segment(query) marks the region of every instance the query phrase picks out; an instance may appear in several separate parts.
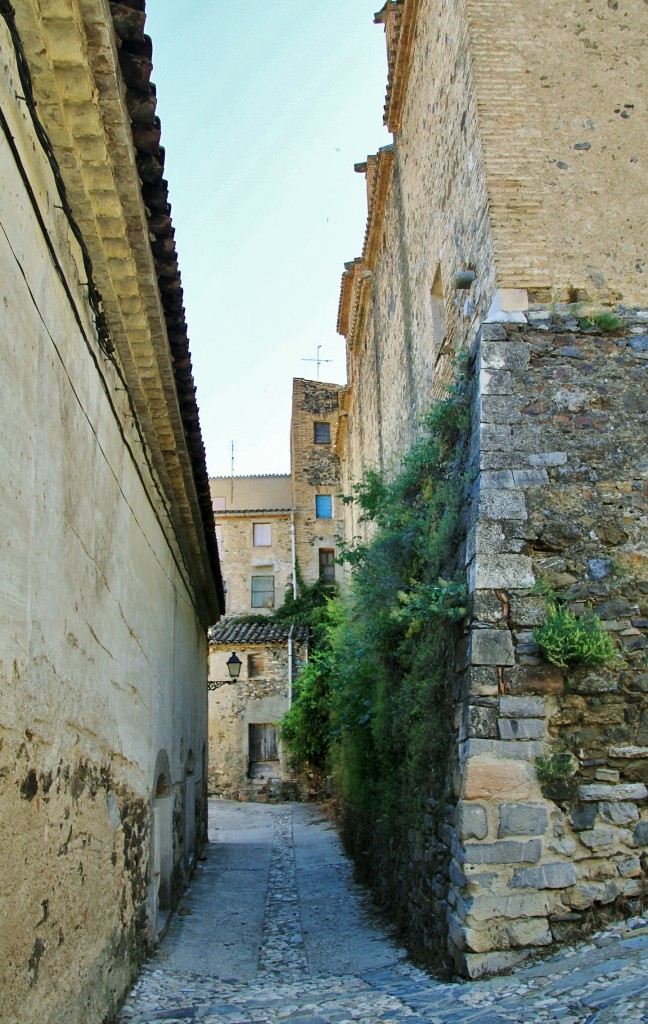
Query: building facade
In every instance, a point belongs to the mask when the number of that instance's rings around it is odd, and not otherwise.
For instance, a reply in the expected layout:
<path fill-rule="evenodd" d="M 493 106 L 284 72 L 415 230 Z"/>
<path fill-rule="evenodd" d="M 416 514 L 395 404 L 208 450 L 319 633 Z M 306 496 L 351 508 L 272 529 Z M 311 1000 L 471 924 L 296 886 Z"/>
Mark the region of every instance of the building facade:
<path fill-rule="evenodd" d="M 267 614 L 282 604 L 286 590 L 292 586 L 294 517 L 292 510 L 291 479 L 289 475 L 209 478 L 217 538 L 227 596 L 227 616 L 238 616 L 246 614 Z"/>
<path fill-rule="evenodd" d="M 291 467 L 292 499 L 295 518 L 296 540 L 296 558 L 299 571 L 304 582 L 310 585 L 321 577 L 331 584 L 335 583 L 336 567 L 343 515 L 339 458 L 335 446 L 339 421 L 339 397 L 342 389 L 339 385 L 294 378 L 291 425 Z"/>
<path fill-rule="evenodd" d="M 321 579 L 333 588 L 336 580 L 342 511 L 338 457 L 335 448 L 339 415 L 339 385 L 294 379 L 291 426 L 291 474 L 281 475 L 210 478 L 210 488 L 227 597 L 227 618 L 210 630 L 210 678 L 209 723 L 210 751 L 209 790 L 214 794 L 244 799 L 287 795 L 291 774 L 279 738 L 279 722 L 291 704 L 293 684 L 307 655 L 308 636 L 285 625 L 240 622 L 246 616 L 269 616 L 284 603 L 285 597 L 296 595 L 301 585 L 310 585 Z M 242 661 L 239 678 L 232 682 L 225 664 L 233 653 Z M 258 759 L 259 744 L 277 756 Z"/>
<path fill-rule="evenodd" d="M 647 626 L 645 400 L 648 333 L 646 270 L 648 135 L 638 114 L 647 101 L 644 65 L 648 13 L 643 3 L 545 4 L 390 0 L 375 18 L 387 35 L 388 76 L 385 118 L 394 142 L 356 167 L 367 178 L 368 220 L 362 255 L 345 265 L 337 326 L 347 344 L 348 386 L 339 396 L 341 488 L 346 494 L 368 466 L 390 476 L 415 438 L 421 418 L 450 382 L 457 353 L 467 353 L 475 388 L 465 562 L 471 604 L 457 651 L 455 694 L 455 764 L 443 838 L 419 831 L 410 890 L 413 937 L 424 944 L 446 943 L 459 969 L 472 977 L 511 966 L 534 951 L 579 931 L 586 915 L 641 899 L 647 882 L 641 856 L 648 834 L 648 711 L 644 673 Z M 578 614 L 593 608 L 615 640 L 615 665 L 602 671 L 564 670 L 542 660 L 532 632 L 547 612 L 532 586 L 542 579 Z M 570 785 L 549 791 L 538 765 L 556 754 L 571 759 Z M 344 517 L 347 539 L 363 531 L 351 506 Z"/>
<path fill-rule="evenodd" d="M 114 1014 L 145 952 L 161 933 L 206 835 L 207 693 L 207 627 L 219 618 L 223 597 L 163 165 L 143 10 L 114 5 L 114 20 L 99 2 L 12 5 L 0 3 L 0 244 L 2 313 L 0 355 L 0 487 L 3 524 L 0 635 L 0 802 L 2 856 L 0 962 L 0 1015 L 7 1024 L 98 1024 Z"/>
<path fill-rule="evenodd" d="M 210 631 L 209 763 L 208 780 L 210 793 L 232 799 L 282 799 L 295 797 L 295 787 L 290 785 L 292 776 L 280 738 L 279 722 L 290 705 L 292 687 L 307 656 L 307 632 L 303 627 L 295 628 L 285 624 L 248 623 L 225 619 Z M 238 678 L 231 678 L 227 663 L 233 653 L 241 661 Z"/>

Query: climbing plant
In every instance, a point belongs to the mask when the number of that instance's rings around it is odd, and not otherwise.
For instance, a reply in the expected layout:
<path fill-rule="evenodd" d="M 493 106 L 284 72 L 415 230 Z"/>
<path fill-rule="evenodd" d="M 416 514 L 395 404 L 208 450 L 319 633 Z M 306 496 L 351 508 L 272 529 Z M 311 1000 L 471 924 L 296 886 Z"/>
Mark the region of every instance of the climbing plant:
<path fill-rule="evenodd" d="M 462 553 L 464 530 L 461 511 L 467 483 L 466 469 L 470 429 L 470 391 L 465 362 L 448 394 L 430 408 L 417 439 L 390 480 L 369 469 L 344 501 L 355 503 L 372 539 L 348 544 L 342 555 L 350 568 L 351 582 L 346 595 L 327 602 L 324 611 L 320 646 L 300 679 L 297 700 L 283 722 L 282 735 L 297 763 L 314 763 L 332 773 L 353 826 L 351 840 L 377 868 L 383 854 L 406 842 L 413 823 L 428 821 L 444 792 L 452 727 L 447 665 L 454 648 L 453 625 L 466 614 L 466 592 Z"/>

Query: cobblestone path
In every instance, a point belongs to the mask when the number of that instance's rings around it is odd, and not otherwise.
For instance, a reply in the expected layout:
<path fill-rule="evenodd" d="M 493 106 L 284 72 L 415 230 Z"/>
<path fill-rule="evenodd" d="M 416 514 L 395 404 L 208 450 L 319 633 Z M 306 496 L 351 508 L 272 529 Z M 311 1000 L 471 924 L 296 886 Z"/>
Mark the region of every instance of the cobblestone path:
<path fill-rule="evenodd" d="M 441 983 L 409 964 L 404 953 L 370 917 L 362 891 L 356 886 L 334 831 L 312 807 L 301 805 L 268 806 L 212 801 L 209 857 L 185 897 L 157 954 L 146 965 L 123 1010 L 120 1024 L 413 1024 L 544 1024 L 549 1021 L 564 1024 L 648 1024 L 648 921 L 636 919 L 576 949 L 565 949 L 551 958 L 505 977 L 469 983 Z"/>

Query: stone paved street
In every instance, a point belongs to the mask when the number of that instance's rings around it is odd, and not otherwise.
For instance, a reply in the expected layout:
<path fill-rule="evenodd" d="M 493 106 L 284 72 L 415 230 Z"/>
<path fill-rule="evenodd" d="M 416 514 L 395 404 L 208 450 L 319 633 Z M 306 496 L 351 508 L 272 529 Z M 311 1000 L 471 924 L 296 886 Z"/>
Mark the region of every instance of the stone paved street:
<path fill-rule="evenodd" d="M 609 931 L 577 949 L 570 948 L 510 976 L 469 983 L 441 983 L 408 963 L 406 956 L 370 916 L 362 890 L 353 882 L 351 868 L 329 823 L 312 806 L 241 804 L 211 801 L 209 851 L 157 955 L 147 963 L 122 1012 L 121 1024 L 368 1024 L 489 1024 L 493 1022 L 583 1024 L 627 1024 L 648 1021 L 648 921 L 637 919 Z"/>

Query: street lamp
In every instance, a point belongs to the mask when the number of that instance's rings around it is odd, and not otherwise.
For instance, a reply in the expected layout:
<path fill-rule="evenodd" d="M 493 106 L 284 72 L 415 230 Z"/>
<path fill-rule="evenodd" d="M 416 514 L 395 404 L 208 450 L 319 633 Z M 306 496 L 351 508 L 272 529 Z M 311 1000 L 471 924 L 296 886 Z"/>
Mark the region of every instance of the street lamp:
<path fill-rule="evenodd" d="M 237 679 L 240 674 L 242 663 L 241 659 L 237 657 L 236 653 L 233 652 L 231 656 L 226 663 L 229 674 L 232 679 Z"/>

